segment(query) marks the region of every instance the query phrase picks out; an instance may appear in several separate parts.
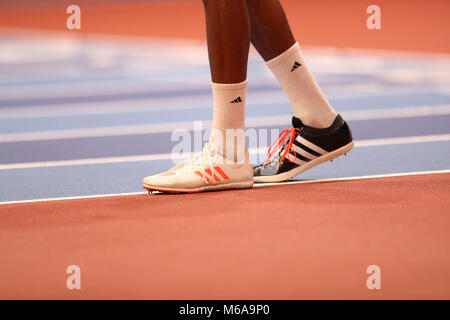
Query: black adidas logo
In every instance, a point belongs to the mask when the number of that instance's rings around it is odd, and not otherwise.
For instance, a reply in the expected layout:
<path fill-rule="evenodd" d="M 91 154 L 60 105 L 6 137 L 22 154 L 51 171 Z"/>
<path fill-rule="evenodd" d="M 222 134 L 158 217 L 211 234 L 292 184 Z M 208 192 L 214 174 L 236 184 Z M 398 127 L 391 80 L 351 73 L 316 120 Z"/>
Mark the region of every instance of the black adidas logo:
<path fill-rule="evenodd" d="M 240 96 L 238 97 L 232 101 L 230 102 L 233 103 L 237 103 L 242 102 L 242 100 Z"/>
<path fill-rule="evenodd" d="M 293 66 L 291 70 L 291 72 L 292 72 L 297 69 L 297 68 L 301 66 L 301 64 L 300 63 L 296 61 Z"/>

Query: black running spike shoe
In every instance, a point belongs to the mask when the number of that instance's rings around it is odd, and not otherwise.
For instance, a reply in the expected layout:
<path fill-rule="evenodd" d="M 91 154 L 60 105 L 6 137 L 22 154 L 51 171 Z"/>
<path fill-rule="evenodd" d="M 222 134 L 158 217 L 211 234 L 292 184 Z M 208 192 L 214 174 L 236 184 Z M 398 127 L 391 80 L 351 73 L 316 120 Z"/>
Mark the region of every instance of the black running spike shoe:
<path fill-rule="evenodd" d="M 254 167 L 254 182 L 278 182 L 287 180 L 313 167 L 347 153 L 352 149 L 354 144 L 350 128 L 340 115 L 337 115 L 331 126 L 327 128 L 315 128 L 304 125 L 299 118 L 292 117 L 292 122 L 293 128 L 282 131 L 269 149 L 269 155 L 266 161 L 262 164 Z"/>

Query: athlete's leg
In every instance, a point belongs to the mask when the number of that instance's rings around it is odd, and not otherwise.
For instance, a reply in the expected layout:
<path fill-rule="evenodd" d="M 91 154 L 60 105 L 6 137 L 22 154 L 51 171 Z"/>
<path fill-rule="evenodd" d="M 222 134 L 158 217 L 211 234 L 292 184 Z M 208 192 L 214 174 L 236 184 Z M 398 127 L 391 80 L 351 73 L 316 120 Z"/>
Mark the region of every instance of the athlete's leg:
<path fill-rule="evenodd" d="M 324 128 L 330 126 L 337 115 L 322 93 L 304 60 L 299 47 L 295 40 L 290 28 L 283 9 L 278 0 L 248 0 L 248 6 L 251 25 L 251 39 L 252 43 L 267 63 L 267 65 L 272 71 L 279 81 L 287 95 L 292 105 L 295 116 L 301 119 L 303 123 L 315 127 Z"/>
<path fill-rule="evenodd" d="M 247 4 L 247 0 L 203 0 L 206 19 L 207 40 L 212 82 L 213 102 L 213 128 L 212 139 L 218 145 L 222 147 L 221 151 L 226 154 L 229 160 L 245 157 L 245 140 L 243 135 L 246 98 L 247 79 L 247 65 L 250 42 L 250 25 Z M 241 133 L 240 140 L 230 137 L 226 139 L 227 132 Z M 216 139 L 216 134 L 220 135 L 223 139 Z M 233 145 L 227 147 L 226 143 Z"/>
<path fill-rule="evenodd" d="M 249 15 L 251 23 L 251 42 L 266 62 L 278 56 L 294 45 L 296 42 L 289 25 L 283 9 L 279 1 L 277 0 L 248 0 Z"/>
<path fill-rule="evenodd" d="M 251 24 L 251 39 L 252 43 L 261 55 L 282 86 L 290 101 L 295 115 L 292 122 L 294 128 L 284 131 L 286 135 L 280 135 L 284 139 L 290 131 L 290 137 L 282 147 L 272 151 L 266 163 L 255 167 L 254 170 L 255 182 L 271 182 L 287 180 L 310 168 L 347 152 L 353 147 L 352 137 L 349 127 L 341 117 L 337 115 L 320 89 L 305 62 L 299 47 L 293 36 L 282 7 L 278 0 L 248 0 L 249 13 Z"/>
<path fill-rule="evenodd" d="M 207 41 L 211 73 L 213 83 L 224 83 L 226 84 L 242 82 L 246 80 L 247 72 L 247 64 L 250 41 L 250 27 L 246 0 L 203 0 L 206 21 Z"/>
<path fill-rule="evenodd" d="M 247 4 L 247 0 L 203 0 L 206 18 L 207 39 L 212 81 L 213 105 L 213 128 L 210 141 L 205 145 L 202 153 L 194 155 L 190 160 L 184 162 L 165 173 L 144 178 L 143 185 L 145 189 L 172 192 L 192 192 L 240 188 L 249 188 L 253 186 L 253 170 L 245 147 L 244 122 L 247 83 L 246 78 L 248 54 L 250 42 L 250 28 Z"/>

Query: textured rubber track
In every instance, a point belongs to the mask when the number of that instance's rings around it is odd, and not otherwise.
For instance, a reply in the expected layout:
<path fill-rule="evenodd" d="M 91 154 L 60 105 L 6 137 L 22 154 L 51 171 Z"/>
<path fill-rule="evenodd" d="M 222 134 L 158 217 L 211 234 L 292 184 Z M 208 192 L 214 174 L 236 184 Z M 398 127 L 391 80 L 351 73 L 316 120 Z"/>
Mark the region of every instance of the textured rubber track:
<path fill-rule="evenodd" d="M 0 298 L 147 298 L 152 299 L 241 298 L 245 299 L 362 298 L 388 299 L 395 298 L 450 298 L 450 234 L 447 229 L 450 224 L 450 173 L 375 179 L 261 187 L 253 189 L 170 196 L 161 194 L 16 204 L 0 206 L 0 256 L 5 257 L 0 265 Z M 66 290 L 66 267 L 73 264 L 79 265 L 82 273 L 82 290 Z M 381 267 L 381 290 L 368 290 L 366 268 L 374 264 Z"/>

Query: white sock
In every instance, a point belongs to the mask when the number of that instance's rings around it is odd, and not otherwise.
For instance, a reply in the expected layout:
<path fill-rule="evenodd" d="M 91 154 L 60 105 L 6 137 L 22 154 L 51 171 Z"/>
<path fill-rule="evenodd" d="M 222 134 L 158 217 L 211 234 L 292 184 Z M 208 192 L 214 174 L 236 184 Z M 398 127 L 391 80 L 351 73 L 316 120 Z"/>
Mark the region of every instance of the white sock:
<path fill-rule="evenodd" d="M 294 115 L 302 121 L 306 125 L 319 128 L 325 128 L 331 125 L 337 115 L 320 89 L 312 74 L 308 68 L 304 60 L 298 43 L 297 43 L 280 55 L 266 62 L 266 64 L 278 80 L 288 97 L 293 109 Z"/>
<path fill-rule="evenodd" d="M 234 134 L 238 134 L 239 138 L 244 132 L 245 124 L 245 108 L 246 100 L 247 80 L 240 83 L 230 84 L 224 84 L 212 83 L 213 105 L 213 130 L 210 141 L 214 141 L 214 130 L 216 130 L 222 134 L 222 145 L 219 140 L 215 143 L 225 148 L 221 152 L 225 155 L 227 159 L 241 160 L 242 153 L 245 153 L 245 137 L 237 139 L 230 139 L 226 141 L 227 130 L 232 129 Z M 226 142 L 233 143 L 233 148 L 226 148 Z"/>

